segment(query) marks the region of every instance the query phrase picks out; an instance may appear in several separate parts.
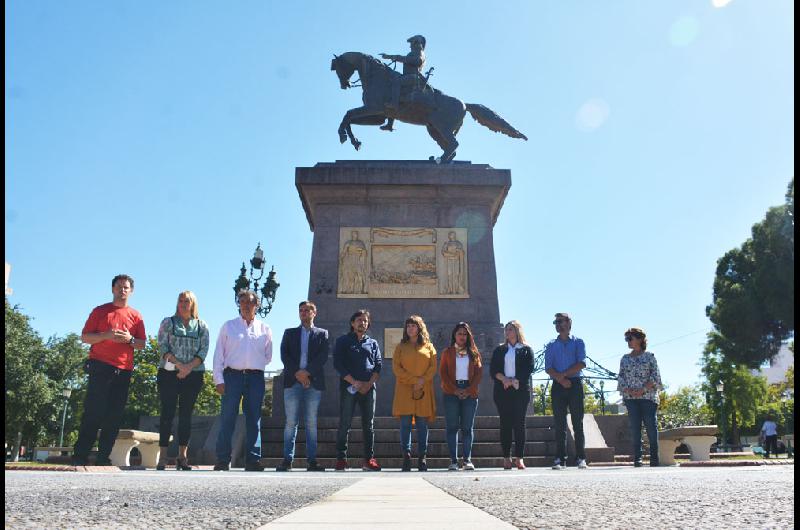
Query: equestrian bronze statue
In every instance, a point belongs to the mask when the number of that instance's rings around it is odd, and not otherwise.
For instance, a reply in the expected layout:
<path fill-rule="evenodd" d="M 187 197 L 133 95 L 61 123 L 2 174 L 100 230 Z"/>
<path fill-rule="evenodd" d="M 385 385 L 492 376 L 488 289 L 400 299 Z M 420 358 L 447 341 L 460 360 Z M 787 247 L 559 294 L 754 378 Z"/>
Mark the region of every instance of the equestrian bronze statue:
<path fill-rule="evenodd" d="M 335 71 L 342 89 L 358 86 L 349 80 L 357 70 L 363 93 L 363 106 L 349 110 L 344 116 L 338 131 L 340 142 L 344 143 L 348 138 L 357 151 L 362 144 L 353 134 L 351 125 L 382 125 L 381 129 L 392 131 L 394 119 L 407 123 L 426 126 L 429 134 L 444 151 L 437 162 L 448 163 L 455 157 L 458 144 L 456 137 L 467 111 L 481 124 L 496 132 L 501 132 L 513 138 L 528 138 L 490 109 L 480 104 L 465 104 L 457 98 L 446 95 L 428 83 L 431 69 L 425 77 L 421 73 L 425 60 L 424 52 L 425 38 L 416 34 L 407 41 L 411 43 L 411 53 L 405 56 L 381 54 L 384 59 L 404 63 L 402 74 L 370 55 L 358 52 L 348 52 L 334 57 L 331 64 L 331 70 Z"/>

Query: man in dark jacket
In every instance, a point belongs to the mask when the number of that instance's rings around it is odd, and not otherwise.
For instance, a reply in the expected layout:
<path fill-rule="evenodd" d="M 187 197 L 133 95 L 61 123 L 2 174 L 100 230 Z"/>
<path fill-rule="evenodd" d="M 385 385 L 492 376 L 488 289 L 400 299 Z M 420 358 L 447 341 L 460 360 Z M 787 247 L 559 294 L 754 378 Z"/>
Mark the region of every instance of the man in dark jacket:
<path fill-rule="evenodd" d="M 281 359 L 284 366 L 284 401 L 286 421 L 284 433 L 284 458 L 276 471 L 291 471 L 294 456 L 295 442 L 301 409 L 305 420 L 307 471 L 322 471 L 326 470 L 316 462 L 317 438 L 317 415 L 322 394 L 325 388 L 323 369 L 329 355 L 329 340 L 328 331 L 314 326 L 314 319 L 317 312 L 315 303 L 309 301 L 304 301 L 299 304 L 300 327 L 285 329 L 281 345 Z"/>

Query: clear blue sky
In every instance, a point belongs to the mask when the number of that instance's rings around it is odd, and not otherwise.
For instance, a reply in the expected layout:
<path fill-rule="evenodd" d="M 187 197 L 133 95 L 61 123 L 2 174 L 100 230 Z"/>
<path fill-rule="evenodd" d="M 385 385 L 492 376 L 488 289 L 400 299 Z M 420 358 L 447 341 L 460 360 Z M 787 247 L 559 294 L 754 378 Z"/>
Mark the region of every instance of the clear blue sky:
<path fill-rule="evenodd" d="M 307 296 L 312 237 L 294 185 L 294 167 L 343 159 L 423 159 L 440 152 L 422 127 L 400 124 L 392 134 L 370 127 L 354 128 L 364 145 L 359 153 L 338 142 L 336 131 L 344 111 L 360 105 L 360 90 L 342 91 L 329 67 L 334 52 L 406 53 L 408 36 L 424 34 L 435 87 L 466 102 L 487 104 L 530 138 L 527 143 L 495 134 L 467 118 L 459 136 L 458 159 L 512 170 L 513 185 L 494 230 L 501 318 L 521 320 L 531 343 L 538 346 L 553 337 L 552 316 L 559 310 L 573 314 L 575 334 L 586 341 L 589 355 L 615 371 L 624 348 L 623 331 L 631 325 L 645 328 L 669 389 L 697 382 L 716 260 L 727 250 L 741 244 L 769 207 L 781 203 L 794 170 L 794 10 L 792 1 L 705 1 L 529 2 L 408 2 L 317 2 L 87 1 L 12 1 L 6 2 L 5 260 L 11 264 L 11 304 L 19 304 L 43 336 L 79 332 L 92 307 L 111 300 L 110 279 L 125 272 L 137 280 L 132 305 L 142 312 L 151 335 L 162 318 L 173 312 L 178 291 L 193 289 L 215 340 L 220 324 L 236 315 L 232 287 L 240 266 L 260 240 L 281 284 L 275 308 L 266 320 L 277 333 L 297 322 L 296 303 Z"/>

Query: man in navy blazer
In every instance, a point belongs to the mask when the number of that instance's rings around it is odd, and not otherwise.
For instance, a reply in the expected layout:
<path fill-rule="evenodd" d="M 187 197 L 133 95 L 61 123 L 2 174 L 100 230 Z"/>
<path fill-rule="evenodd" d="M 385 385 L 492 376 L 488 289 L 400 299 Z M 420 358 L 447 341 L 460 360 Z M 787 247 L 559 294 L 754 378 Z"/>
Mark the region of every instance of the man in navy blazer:
<path fill-rule="evenodd" d="M 275 470 L 280 471 L 291 471 L 294 454 L 296 437 L 301 409 L 305 420 L 307 471 L 325 471 L 316 461 L 317 439 L 317 416 L 322 394 L 325 388 L 324 375 L 324 366 L 328 359 L 329 351 L 329 338 L 328 331 L 314 326 L 314 319 L 317 313 L 316 306 L 313 302 L 305 300 L 299 304 L 300 327 L 285 329 L 280 348 L 284 381 L 284 401 L 286 421 L 284 432 L 284 457 L 282 463 Z"/>

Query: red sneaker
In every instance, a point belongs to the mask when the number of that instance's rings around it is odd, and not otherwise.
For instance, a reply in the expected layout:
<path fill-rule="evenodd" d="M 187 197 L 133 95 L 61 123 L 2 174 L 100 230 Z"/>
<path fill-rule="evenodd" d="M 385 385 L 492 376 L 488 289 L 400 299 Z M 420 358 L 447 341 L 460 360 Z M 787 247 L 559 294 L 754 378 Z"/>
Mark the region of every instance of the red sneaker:
<path fill-rule="evenodd" d="M 368 460 L 364 460 L 362 468 L 363 471 L 381 471 L 381 466 L 377 462 L 375 458 L 372 458 Z"/>
<path fill-rule="evenodd" d="M 345 471 L 347 468 L 347 460 L 345 459 L 337 459 L 335 466 L 335 471 Z"/>

